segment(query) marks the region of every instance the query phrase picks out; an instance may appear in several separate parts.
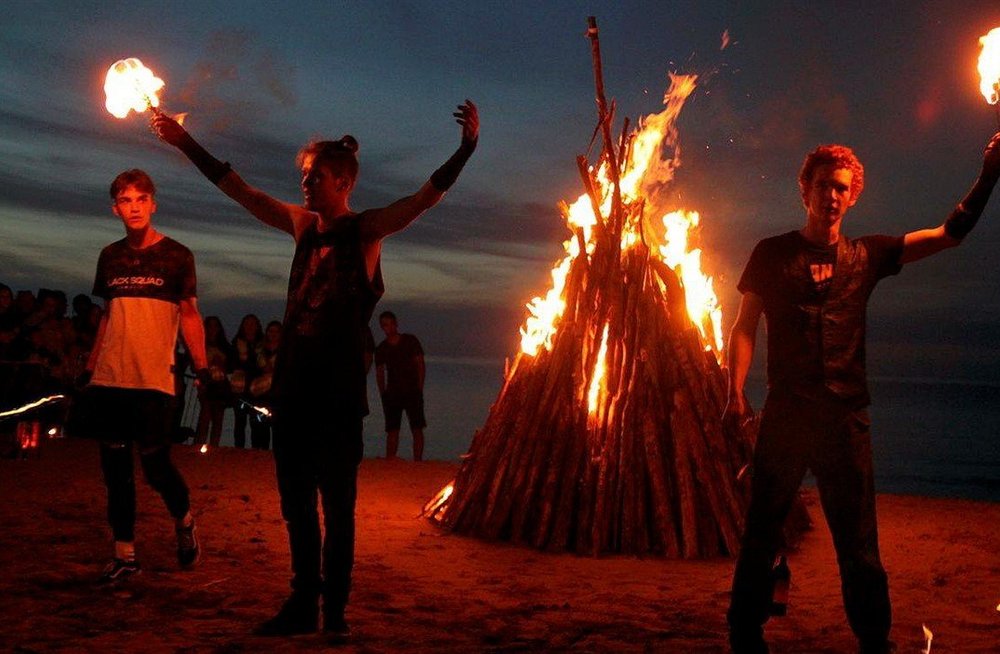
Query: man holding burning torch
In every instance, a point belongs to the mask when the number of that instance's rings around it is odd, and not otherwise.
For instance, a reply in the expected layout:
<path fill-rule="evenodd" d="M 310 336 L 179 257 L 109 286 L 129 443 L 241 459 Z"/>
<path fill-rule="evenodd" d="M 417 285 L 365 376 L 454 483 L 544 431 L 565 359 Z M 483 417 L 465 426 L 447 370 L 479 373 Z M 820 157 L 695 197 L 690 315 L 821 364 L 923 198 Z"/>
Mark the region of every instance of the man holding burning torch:
<path fill-rule="evenodd" d="M 127 236 L 101 250 L 92 293 L 106 300 L 106 309 L 100 321 L 92 351 L 80 383 L 89 382 L 84 399 L 89 417 L 85 432 L 101 441 L 101 463 L 108 494 L 108 515 L 115 542 L 114 558 L 101 577 L 104 582 L 117 582 L 140 571 L 133 542 L 136 517 L 133 447 L 137 447 L 146 481 L 160 494 L 176 522 L 177 558 L 182 567 L 195 565 L 200 554 L 187 486 L 170 458 L 170 432 L 175 388 L 174 357 L 177 334 L 180 330 L 200 380 L 207 379 L 205 339 L 197 304 L 194 258 L 189 249 L 153 228 L 152 217 L 156 210 L 154 181 L 142 170 L 133 169 L 119 174 L 111 184 L 112 210 L 123 222 Z"/>
<path fill-rule="evenodd" d="M 806 157 L 798 179 L 806 217 L 804 228 L 760 241 L 753 251 L 738 286 L 743 295 L 729 346 L 729 417 L 741 419 L 751 412 L 743 392 L 753 353 L 760 316 L 766 319 L 768 387 L 753 464 L 752 492 L 740 554 L 735 569 L 728 621 L 733 652 L 768 652 L 763 636 L 773 590 L 772 565 L 781 541 L 781 529 L 807 468 L 812 470 L 837 553 L 847 618 L 864 654 L 890 651 L 891 614 L 887 580 L 878 547 L 865 363 L 865 317 L 868 298 L 879 279 L 899 273 L 902 266 L 960 244 L 979 218 L 1000 175 L 1000 132 L 986 146 L 982 170 L 971 190 L 939 227 L 906 233 L 903 237 L 868 236 L 853 240 L 840 232 L 844 215 L 857 201 L 864 184 L 864 169 L 850 148 L 838 145 L 822 145 Z"/>
<path fill-rule="evenodd" d="M 262 222 L 292 235 L 296 245 L 290 275 L 283 336 L 274 373 L 274 453 L 282 512 L 289 533 L 292 569 L 292 592 L 278 613 L 259 627 L 257 634 L 275 636 L 317 631 L 319 597 L 323 598 L 323 631 L 339 639 L 348 635 L 344 614 L 350 588 L 354 549 L 354 519 L 357 471 L 363 455 L 362 421 L 367 412 L 365 344 L 370 317 L 383 291 L 380 258 L 382 239 L 404 228 L 443 198 L 476 147 L 479 123 L 476 106 L 467 100 L 454 115 L 462 128 L 461 146 L 418 191 L 383 208 L 354 212 L 348 205 L 358 172 L 357 143 L 353 136 L 308 144 L 297 157 L 305 206 L 283 203 L 244 182 L 241 177 L 202 148 L 176 121 L 162 114 L 153 115 L 152 126 L 163 140 L 181 150 L 208 179 Z M 316 491 L 321 497 L 325 528 L 321 546 Z"/>

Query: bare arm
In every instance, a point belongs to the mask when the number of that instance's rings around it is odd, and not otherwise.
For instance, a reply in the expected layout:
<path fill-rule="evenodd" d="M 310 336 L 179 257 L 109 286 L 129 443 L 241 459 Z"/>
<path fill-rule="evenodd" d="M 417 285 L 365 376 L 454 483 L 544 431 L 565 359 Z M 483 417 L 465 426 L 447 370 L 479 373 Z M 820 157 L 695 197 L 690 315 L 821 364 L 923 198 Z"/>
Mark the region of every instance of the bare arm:
<path fill-rule="evenodd" d="M 763 299 L 750 291 L 743 294 L 736 320 L 731 331 L 728 352 L 728 373 L 729 387 L 726 414 L 745 415 L 749 409 L 744 393 L 745 382 L 752 362 L 759 322 L 763 309 Z"/>
<path fill-rule="evenodd" d="M 423 354 L 415 356 L 415 360 L 418 376 L 419 389 L 422 393 L 424 387 L 425 373 L 425 360 Z"/>
<path fill-rule="evenodd" d="M 982 171 L 973 186 L 956 208 L 940 226 L 906 233 L 900 263 L 910 263 L 935 254 L 945 249 L 959 245 L 967 234 L 971 231 L 985 208 L 994 187 L 1000 175 L 1000 132 L 991 139 L 985 150 Z"/>
<path fill-rule="evenodd" d="M 381 239 L 406 227 L 425 211 L 438 203 L 456 180 L 462 168 L 475 149 L 478 139 L 479 124 L 478 111 L 474 103 L 467 100 L 453 115 L 462 127 L 462 138 L 461 145 L 448 161 L 443 164 L 417 192 L 401 199 L 382 209 L 368 212 L 368 217 L 361 226 L 363 239 L 373 241 Z"/>
<path fill-rule="evenodd" d="M 195 372 L 208 368 L 203 322 L 197 307 L 197 300 L 194 296 L 180 301 L 180 331 L 192 362 L 192 367 Z"/>
<path fill-rule="evenodd" d="M 385 364 L 376 364 L 376 380 L 380 395 L 385 393 L 386 386 L 385 375 Z"/>
<path fill-rule="evenodd" d="M 247 183 L 225 163 L 219 161 L 194 140 L 188 132 L 172 118 L 161 112 L 154 113 L 151 119 L 151 126 L 155 133 L 165 142 L 177 148 L 188 157 L 205 176 L 229 197 L 241 205 L 262 222 L 292 235 L 297 239 L 303 230 L 315 217 L 312 213 L 299 206 L 279 201 Z"/>
<path fill-rule="evenodd" d="M 93 373 L 104 339 L 107 321 L 107 305 L 105 302 L 105 309 L 101 316 L 95 337 L 94 343 L 89 356 L 85 369 L 87 373 Z"/>

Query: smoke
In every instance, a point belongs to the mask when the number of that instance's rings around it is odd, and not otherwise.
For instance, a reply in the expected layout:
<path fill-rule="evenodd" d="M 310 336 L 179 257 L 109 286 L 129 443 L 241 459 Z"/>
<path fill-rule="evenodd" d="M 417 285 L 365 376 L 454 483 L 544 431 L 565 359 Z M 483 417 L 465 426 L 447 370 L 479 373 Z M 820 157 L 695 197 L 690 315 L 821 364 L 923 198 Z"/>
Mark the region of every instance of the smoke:
<path fill-rule="evenodd" d="M 278 108 L 294 107 L 299 100 L 294 87 L 296 67 L 267 47 L 260 45 L 256 34 L 251 31 L 233 29 L 213 32 L 206 45 L 204 55 L 195 65 L 189 78 L 171 103 L 191 112 L 194 119 L 207 125 L 208 129 L 219 132 L 252 125 Z"/>

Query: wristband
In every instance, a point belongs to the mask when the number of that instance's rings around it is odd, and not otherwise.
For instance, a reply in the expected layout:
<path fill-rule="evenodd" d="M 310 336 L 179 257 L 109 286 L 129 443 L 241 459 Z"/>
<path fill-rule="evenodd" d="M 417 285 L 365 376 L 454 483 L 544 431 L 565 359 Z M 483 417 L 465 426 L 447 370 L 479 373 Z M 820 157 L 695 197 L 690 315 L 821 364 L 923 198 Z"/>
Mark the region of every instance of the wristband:
<path fill-rule="evenodd" d="M 946 234 L 950 237 L 961 241 L 974 227 L 980 216 L 978 212 L 974 213 L 969 211 L 965 208 L 964 204 L 960 203 L 947 218 L 944 224 Z"/>
<path fill-rule="evenodd" d="M 467 139 L 463 139 L 459 148 L 448 160 L 431 175 L 430 182 L 438 191 L 445 192 L 454 184 L 465 164 L 471 156 L 477 145 L 477 139 L 471 140 Z"/>
<path fill-rule="evenodd" d="M 219 161 L 193 139 L 189 134 L 185 134 L 178 147 L 192 162 L 205 177 L 216 186 L 226 174 L 231 171 L 230 163 Z"/>

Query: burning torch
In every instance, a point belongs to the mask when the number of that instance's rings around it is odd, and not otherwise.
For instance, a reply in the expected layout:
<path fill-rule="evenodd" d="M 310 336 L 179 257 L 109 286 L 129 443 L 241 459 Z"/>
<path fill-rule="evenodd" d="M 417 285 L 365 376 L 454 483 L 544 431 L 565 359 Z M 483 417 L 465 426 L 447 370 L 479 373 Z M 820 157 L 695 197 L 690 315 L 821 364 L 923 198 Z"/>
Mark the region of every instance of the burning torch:
<path fill-rule="evenodd" d="M 996 117 L 998 130 L 1000 130 L 1000 27 L 992 29 L 988 34 L 980 37 L 979 41 L 982 48 L 977 67 L 980 74 L 980 90 L 989 105 L 993 105 Z"/>
<path fill-rule="evenodd" d="M 158 77 L 136 57 L 118 60 L 108 70 L 105 81 L 106 107 L 109 113 L 118 118 L 125 119 L 131 110 L 141 114 L 148 110 L 155 114 L 161 114 L 159 93 L 165 85 L 164 81 Z M 182 113 L 173 117 L 179 124 L 183 124 L 186 114 Z"/>
<path fill-rule="evenodd" d="M 117 118 L 125 118 L 131 110 L 141 114 L 148 109 L 158 112 L 159 100 L 158 93 L 166 83 L 158 77 L 137 58 L 128 58 L 115 62 L 109 69 L 105 79 L 106 109 Z"/>

